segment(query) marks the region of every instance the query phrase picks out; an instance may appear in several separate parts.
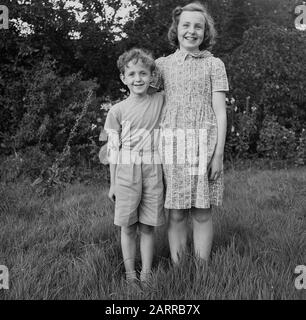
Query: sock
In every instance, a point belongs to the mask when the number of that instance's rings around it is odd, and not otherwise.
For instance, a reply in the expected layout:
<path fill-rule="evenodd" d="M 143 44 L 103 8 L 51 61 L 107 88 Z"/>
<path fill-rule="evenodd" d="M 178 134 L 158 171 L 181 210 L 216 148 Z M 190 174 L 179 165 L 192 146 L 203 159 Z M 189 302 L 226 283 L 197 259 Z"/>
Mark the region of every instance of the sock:
<path fill-rule="evenodd" d="M 129 281 L 137 280 L 136 272 L 134 269 L 133 271 L 125 272 L 126 276 L 126 280 Z"/>

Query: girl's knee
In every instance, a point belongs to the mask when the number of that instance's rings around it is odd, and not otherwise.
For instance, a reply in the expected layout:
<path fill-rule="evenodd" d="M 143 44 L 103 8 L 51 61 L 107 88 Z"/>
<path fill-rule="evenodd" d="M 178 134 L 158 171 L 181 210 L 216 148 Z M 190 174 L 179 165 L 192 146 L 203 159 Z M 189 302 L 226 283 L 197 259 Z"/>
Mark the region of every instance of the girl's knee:
<path fill-rule="evenodd" d="M 193 220 L 194 220 L 199 223 L 204 223 L 209 221 L 212 217 L 212 212 L 211 208 L 206 209 L 198 208 L 193 208 L 191 212 L 192 212 L 192 216 Z"/>
<path fill-rule="evenodd" d="M 187 212 L 186 214 L 185 210 L 173 210 L 173 209 L 169 211 L 169 222 L 172 223 L 180 223 L 185 221 L 187 216 Z"/>
<path fill-rule="evenodd" d="M 141 233 L 148 234 L 152 234 L 154 231 L 154 227 L 152 226 L 141 223 L 139 223 L 139 230 Z"/>

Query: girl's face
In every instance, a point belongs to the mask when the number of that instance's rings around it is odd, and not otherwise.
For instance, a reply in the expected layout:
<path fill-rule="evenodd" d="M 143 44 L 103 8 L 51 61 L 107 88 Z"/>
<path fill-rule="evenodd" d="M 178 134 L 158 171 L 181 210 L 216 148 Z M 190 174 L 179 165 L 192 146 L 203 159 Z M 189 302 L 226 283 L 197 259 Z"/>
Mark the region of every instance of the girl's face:
<path fill-rule="evenodd" d="M 193 12 L 187 11 L 183 11 L 180 16 L 179 21 L 177 32 L 179 45 L 181 50 L 191 52 L 195 52 L 199 51 L 199 47 L 203 41 L 205 28 L 205 19 L 202 13 L 197 11 Z"/>

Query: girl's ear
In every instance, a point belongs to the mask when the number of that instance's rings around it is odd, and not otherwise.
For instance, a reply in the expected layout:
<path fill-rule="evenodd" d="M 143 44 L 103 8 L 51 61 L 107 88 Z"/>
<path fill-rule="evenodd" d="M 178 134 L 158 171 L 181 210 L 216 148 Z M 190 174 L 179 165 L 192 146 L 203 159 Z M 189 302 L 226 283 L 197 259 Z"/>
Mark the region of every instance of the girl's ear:
<path fill-rule="evenodd" d="M 122 82 L 126 85 L 125 77 L 124 74 L 120 73 L 120 78 Z"/>

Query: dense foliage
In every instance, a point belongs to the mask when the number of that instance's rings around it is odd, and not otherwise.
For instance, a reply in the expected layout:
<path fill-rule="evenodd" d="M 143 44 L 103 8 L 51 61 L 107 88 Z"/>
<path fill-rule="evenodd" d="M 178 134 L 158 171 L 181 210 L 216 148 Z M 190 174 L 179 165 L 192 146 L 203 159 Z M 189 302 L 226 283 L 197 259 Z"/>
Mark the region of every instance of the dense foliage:
<path fill-rule="evenodd" d="M 284 159 L 296 157 L 297 147 L 306 123 L 306 96 L 304 88 L 306 87 L 306 65 L 303 60 L 306 52 L 306 33 L 300 32 L 275 25 L 270 24 L 257 27 L 252 27 L 244 33 L 243 43 L 227 58 L 227 65 L 231 87 L 231 94 L 235 100 L 234 107 L 237 112 L 229 119 L 237 123 L 232 123 L 231 130 L 228 136 L 228 140 L 233 146 L 232 153 L 246 157 L 253 155 L 257 155 L 271 158 Z M 240 149 L 245 145 L 244 152 L 237 153 L 236 148 Z M 240 137 L 237 141 L 237 133 Z"/>
<path fill-rule="evenodd" d="M 0 152 L 8 159 L 14 172 L 26 172 L 34 179 L 44 172 L 68 150 L 66 162 L 74 173 L 80 163 L 98 167 L 99 133 L 104 121 L 105 111 L 100 105 L 110 104 L 123 96 L 124 90 L 116 68 L 116 61 L 120 53 L 134 46 L 139 46 L 152 50 L 156 58 L 173 51 L 167 40 L 167 32 L 171 22 L 171 11 L 177 5 L 182 5 L 190 1 L 166 0 L 132 0 L 127 3 L 129 9 L 123 18 L 121 11 L 125 4 L 118 0 L 88 0 L 72 1 L 76 6 L 69 6 L 65 1 L 37 0 L 26 1 L 8 0 L 1 3 L 9 7 L 10 21 L 9 30 L 0 29 Z M 232 160 L 263 157 L 273 159 L 290 159 L 298 165 L 306 164 L 305 135 L 306 111 L 306 65 L 304 61 L 306 53 L 306 32 L 294 29 L 295 6 L 302 3 L 295 0 L 204 0 L 215 19 L 218 37 L 213 53 L 222 58 L 226 65 L 230 86 L 228 97 L 228 132 L 225 157 Z M 90 96 L 86 109 L 75 128 L 75 123 L 84 109 L 85 100 Z"/>

